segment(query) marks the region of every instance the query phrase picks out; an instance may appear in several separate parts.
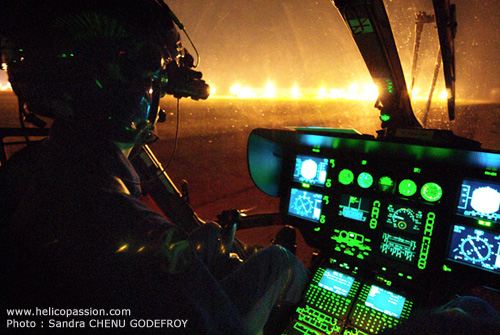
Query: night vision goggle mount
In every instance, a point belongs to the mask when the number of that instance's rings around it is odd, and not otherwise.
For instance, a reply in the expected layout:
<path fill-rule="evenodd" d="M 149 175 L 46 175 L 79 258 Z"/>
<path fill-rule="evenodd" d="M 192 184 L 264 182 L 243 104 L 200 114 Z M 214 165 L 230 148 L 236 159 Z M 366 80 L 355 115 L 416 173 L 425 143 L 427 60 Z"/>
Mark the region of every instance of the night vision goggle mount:
<path fill-rule="evenodd" d="M 190 54 L 186 54 L 179 63 L 172 61 L 167 64 L 161 75 L 161 81 L 162 91 L 165 93 L 170 94 L 177 98 L 190 97 L 194 100 L 207 99 L 210 93 L 210 88 L 202 78 L 202 73 L 191 69 L 194 60 Z"/>

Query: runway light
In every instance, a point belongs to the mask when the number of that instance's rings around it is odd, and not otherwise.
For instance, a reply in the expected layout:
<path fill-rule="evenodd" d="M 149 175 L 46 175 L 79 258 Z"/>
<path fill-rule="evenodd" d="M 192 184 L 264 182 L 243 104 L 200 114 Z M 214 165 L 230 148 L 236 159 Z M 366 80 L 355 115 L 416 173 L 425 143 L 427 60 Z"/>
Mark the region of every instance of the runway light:
<path fill-rule="evenodd" d="M 264 96 L 266 98 L 270 98 L 272 99 L 276 97 L 276 91 L 274 85 L 270 82 L 268 82 L 265 89 Z"/>
<path fill-rule="evenodd" d="M 343 99 L 347 98 L 347 95 L 345 89 L 331 89 L 330 91 L 329 98 L 334 99 Z"/>
<path fill-rule="evenodd" d="M 256 95 L 250 87 L 243 87 L 239 84 L 234 84 L 230 89 L 231 94 L 236 97 L 242 99 L 252 98 L 256 97 Z"/>
<path fill-rule="evenodd" d="M 326 88 L 322 87 L 320 88 L 319 89 L 317 95 L 317 99 L 325 99 L 327 96 L 327 92 Z"/>
<path fill-rule="evenodd" d="M 306 94 L 296 85 L 290 88 L 276 87 L 273 82 L 269 82 L 263 87 L 257 87 L 243 86 L 237 83 L 230 87 L 228 98 L 247 99 L 275 99 L 279 98 L 292 99 L 318 99 L 322 100 L 331 99 L 342 99 L 364 101 L 375 101 L 379 93 L 376 85 L 372 83 L 364 83 L 354 82 L 347 88 L 330 88 L 323 86 L 317 89 L 316 93 L 310 89 L 306 89 Z M 213 97 L 215 89 L 211 85 L 211 94 Z"/>
<path fill-rule="evenodd" d="M 350 97 L 354 97 L 358 95 L 358 92 L 360 85 L 356 83 L 352 83 L 349 87 L 348 90 L 348 94 Z"/>
<path fill-rule="evenodd" d="M 447 100 L 448 98 L 448 94 L 446 90 L 445 90 L 439 95 L 439 99 L 442 100 Z"/>
<path fill-rule="evenodd" d="M 125 244 L 121 246 L 116 252 L 120 252 L 124 251 L 128 248 L 128 244 Z"/>
<path fill-rule="evenodd" d="M 378 90 L 376 85 L 372 83 L 373 84 L 367 84 L 363 86 L 363 90 L 360 94 L 360 99 L 363 100 L 376 100 L 379 94 Z"/>
<path fill-rule="evenodd" d="M 5 85 L 0 84 L 0 90 L 3 91 L 11 91 L 12 89 L 11 85 L 9 84 L 11 83 L 8 83 Z"/>

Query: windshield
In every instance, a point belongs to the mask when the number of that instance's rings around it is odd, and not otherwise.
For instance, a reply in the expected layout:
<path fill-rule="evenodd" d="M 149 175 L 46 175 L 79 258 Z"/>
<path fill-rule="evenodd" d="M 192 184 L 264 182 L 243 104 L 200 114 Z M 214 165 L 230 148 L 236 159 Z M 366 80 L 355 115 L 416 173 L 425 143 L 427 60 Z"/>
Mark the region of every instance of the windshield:
<path fill-rule="evenodd" d="M 354 40 L 337 9 L 330 0 L 312 1 L 295 0 L 287 1 L 254 0 L 250 1 L 218 0 L 189 1 L 169 0 L 168 4 L 184 25 L 202 59 L 198 68 L 211 87 L 211 97 L 205 101 L 181 100 L 179 120 L 175 99 L 167 97 L 162 100 L 162 106 L 167 112 L 167 122 L 158 125 L 159 140 L 152 148 L 178 186 L 184 180 L 188 181 L 192 205 L 203 219 L 212 219 L 223 210 L 231 208 L 249 209 L 251 214 L 278 211 L 278 200 L 264 195 L 256 189 L 249 177 L 246 162 L 246 141 L 251 130 L 258 127 L 275 128 L 293 126 L 310 126 L 352 129 L 374 136 L 380 128 L 379 110 L 374 107 L 378 93 Z M 438 70 L 435 87 L 432 83 L 439 51 L 439 42 L 434 22 L 423 24 L 417 63 L 413 70 L 416 30 L 415 17 L 419 14 L 432 15 L 434 11 L 431 0 L 385 1 L 408 88 L 412 87 L 412 107 L 419 121 L 427 128 L 450 129 L 457 135 L 480 141 L 485 149 L 500 150 L 500 68 L 498 61 L 500 54 L 500 3 L 493 1 L 456 0 L 458 28 L 455 43 L 456 65 L 456 119 L 449 122 L 446 106 L 446 95 L 442 66 Z M 183 34 L 184 44 L 191 54 L 197 54 Z M 174 143 L 179 121 L 178 142 Z M 429 106 L 429 90 L 434 90 Z M 2 77 L 2 88 L 6 88 L 6 80 Z M 174 159 L 168 164 L 174 151 Z"/>

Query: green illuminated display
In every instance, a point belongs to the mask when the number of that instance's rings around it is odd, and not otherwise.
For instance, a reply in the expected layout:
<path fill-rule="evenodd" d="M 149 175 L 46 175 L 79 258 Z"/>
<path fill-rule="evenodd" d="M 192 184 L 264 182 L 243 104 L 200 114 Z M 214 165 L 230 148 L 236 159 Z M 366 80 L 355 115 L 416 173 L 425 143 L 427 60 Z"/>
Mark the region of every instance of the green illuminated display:
<path fill-rule="evenodd" d="M 365 238 L 365 236 L 355 232 L 335 229 L 335 234 L 330 238 L 338 243 L 334 250 L 345 254 L 350 256 L 354 256 L 358 258 L 363 259 L 368 256 L 372 249 L 371 249 L 370 245 L 371 239 Z"/>
<path fill-rule="evenodd" d="M 391 79 L 386 79 L 385 81 L 387 85 L 387 89 L 390 94 L 394 93 L 394 85 Z"/>
<path fill-rule="evenodd" d="M 408 179 L 405 179 L 401 181 L 398 188 L 400 194 L 404 195 L 405 196 L 410 196 L 414 195 L 417 191 L 417 187 L 416 183 L 412 180 Z"/>
<path fill-rule="evenodd" d="M 394 181 L 389 177 L 388 176 L 384 176 L 379 179 L 378 184 L 379 189 L 384 192 L 390 191 L 394 185 Z"/>
<path fill-rule="evenodd" d="M 435 202 L 441 199 L 443 192 L 441 186 L 436 183 L 432 182 L 427 183 L 422 186 L 421 190 L 421 195 L 424 200 L 431 202 Z"/>
<path fill-rule="evenodd" d="M 368 188 L 372 186 L 374 180 L 371 174 L 367 172 L 363 172 L 358 176 L 357 181 L 359 186 L 363 188 Z"/>
<path fill-rule="evenodd" d="M 380 115 L 380 117 L 381 121 L 385 121 L 383 122 L 389 121 L 391 117 L 389 117 L 391 116 L 387 114 L 384 114 Z"/>
<path fill-rule="evenodd" d="M 484 226 L 490 227 L 491 226 L 491 222 L 482 220 L 478 220 L 478 224 Z"/>
<path fill-rule="evenodd" d="M 352 183 L 354 180 L 354 175 L 352 171 L 348 169 L 344 169 L 339 172 L 339 174 L 338 179 L 340 183 L 344 185 L 348 185 Z"/>

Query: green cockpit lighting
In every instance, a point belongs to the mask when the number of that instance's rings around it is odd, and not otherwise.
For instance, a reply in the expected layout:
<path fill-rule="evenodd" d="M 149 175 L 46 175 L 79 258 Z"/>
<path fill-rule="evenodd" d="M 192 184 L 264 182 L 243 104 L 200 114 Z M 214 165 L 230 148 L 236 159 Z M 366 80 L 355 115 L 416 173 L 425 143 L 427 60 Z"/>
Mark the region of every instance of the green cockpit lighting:
<path fill-rule="evenodd" d="M 386 176 L 384 176 L 379 179 L 378 184 L 379 189 L 384 192 L 390 191 L 394 185 L 394 181 L 390 177 Z"/>
<path fill-rule="evenodd" d="M 438 184 L 433 182 L 429 182 L 425 184 L 424 184 L 421 189 L 421 195 L 424 200 L 431 202 L 435 202 L 441 199 L 443 192 L 442 187 Z"/>
<path fill-rule="evenodd" d="M 384 122 L 385 122 L 389 121 L 391 117 L 389 116 L 391 115 L 385 114 L 381 114 L 380 116 L 380 120 Z"/>
<path fill-rule="evenodd" d="M 416 183 L 412 180 L 410 179 L 405 179 L 401 181 L 398 188 L 400 194 L 401 194 L 405 196 L 410 196 L 414 195 L 417 191 L 417 187 Z"/>
<path fill-rule="evenodd" d="M 366 172 L 363 172 L 358 176 L 357 181 L 359 186 L 363 188 L 368 188 L 372 186 L 374 181 L 372 176 L 370 173 Z"/>
<path fill-rule="evenodd" d="M 348 185 L 352 183 L 354 180 L 354 175 L 352 171 L 348 169 L 344 169 L 340 171 L 338 177 L 339 182 L 344 185 Z"/>

